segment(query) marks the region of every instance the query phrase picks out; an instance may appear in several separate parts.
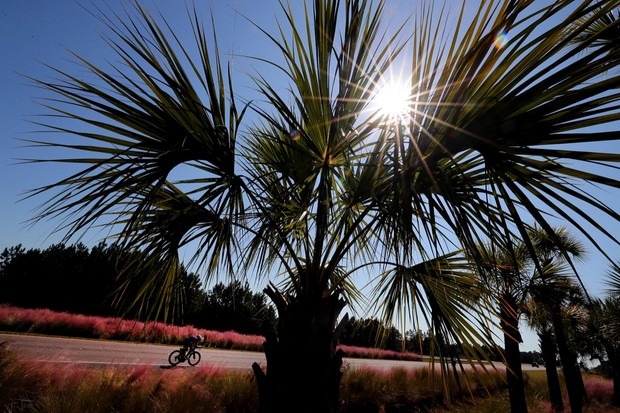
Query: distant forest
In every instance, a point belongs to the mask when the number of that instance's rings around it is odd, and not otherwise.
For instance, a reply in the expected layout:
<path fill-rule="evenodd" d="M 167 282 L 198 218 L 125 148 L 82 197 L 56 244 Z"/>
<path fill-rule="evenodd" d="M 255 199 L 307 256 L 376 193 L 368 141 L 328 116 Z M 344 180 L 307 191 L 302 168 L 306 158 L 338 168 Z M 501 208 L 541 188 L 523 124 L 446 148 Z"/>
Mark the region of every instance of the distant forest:
<path fill-rule="evenodd" d="M 140 254 L 124 252 L 117 244 L 109 245 L 102 243 L 90 249 L 81 243 L 74 245 L 55 244 L 46 249 L 25 249 L 20 245 L 5 249 L 0 256 L 0 302 L 26 308 L 45 308 L 79 314 L 103 316 L 116 316 L 147 321 L 151 316 L 127 309 L 127 304 L 136 293 L 148 275 L 148 268 L 138 265 L 129 266 L 135 274 L 124 274 L 120 272 L 131 262 L 140 262 Z M 190 324 L 203 328 L 215 330 L 232 330 L 245 334 L 261 334 L 276 318 L 274 310 L 266 304 L 266 297 L 261 293 L 253 293 L 248 286 L 235 281 L 229 285 L 218 284 L 210 291 L 204 290 L 199 276 L 181 269 L 181 278 L 175 292 L 182 298 L 179 307 L 170 312 L 172 319 L 156 321 L 166 321 L 176 324 Z M 119 288 L 126 288 L 125 301 L 117 301 Z M 125 285 L 126 280 L 134 281 Z"/>
<path fill-rule="evenodd" d="M 126 267 L 127 260 L 139 260 L 135 253 L 126 253 L 118 245 L 101 243 L 91 249 L 80 243 L 74 245 L 56 244 L 44 249 L 26 249 L 20 245 L 4 249 L 0 257 L 0 303 L 26 308 L 41 308 L 78 314 L 101 316 L 118 316 L 145 321 L 149 318 L 136 312 L 126 312 L 115 301 L 116 293 L 127 277 L 121 276 L 120 269 Z M 215 331 L 235 331 L 242 334 L 264 335 L 277 321 L 277 315 L 262 292 L 253 292 L 247 282 L 233 281 L 229 284 L 217 283 L 210 291 L 203 287 L 200 275 L 181 270 L 180 297 L 183 297 L 181 309 L 172 313 L 175 318 L 167 321 L 179 325 L 184 324 Z M 399 351 L 403 350 L 403 336 L 398 329 L 384 325 L 376 319 L 358 319 L 351 317 L 343 332 L 340 342 L 346 345 L 377 348 Z M 420 331 L 406 331 L 404 350 L 427 355 L 430 340 L 427 334 Z M 136 281 L 129 285 L 127 296 L 131 296 L 131 289 L 140 288 L 140 280 L 144 280 L 147 274 L 137 273 L 129 277 Z M 537 358 L 535 353 L 523 353 L 524 363 Z M 132 266 L 138 271 L 149 271 L 139 266 Z"/>

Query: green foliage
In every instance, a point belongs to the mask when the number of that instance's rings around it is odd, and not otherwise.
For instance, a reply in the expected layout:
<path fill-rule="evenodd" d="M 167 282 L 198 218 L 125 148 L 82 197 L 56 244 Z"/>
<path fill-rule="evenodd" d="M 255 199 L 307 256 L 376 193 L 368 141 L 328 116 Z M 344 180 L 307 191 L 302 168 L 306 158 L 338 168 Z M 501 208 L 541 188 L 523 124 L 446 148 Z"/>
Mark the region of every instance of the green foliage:
<path fill-rule="evenodd" d="M 387 326 L 379 320 L 370 318 L 366 319 L 358 319 L 351 317 L 345 325 L 340 338 L 340 343 L 347 345 L 365 347 L 377 348 L 396 351 L 402 351 L 404 343 L 402 335 L 396 328 Z"/>
<path fill-rule="evenodd" d="M 124 311 L 123 307 L 119 306 L 119 291 L 123 290 L 128 295 L 136 294 L 150 270 L 147 266 L 134 265 L 135 272 L 129 273 L 125 272 L 129 263 L 144 262 L 142 254 L 125 250 L 118 244 L 107 245 L 102 242 L 89 250 L 83 243 L 73 245 L 55 244 L 43 250 L 37 249 L 26 250 L 20 245 L 5 249 L 0 256 L 0 302 L 27 308 L 45 308 L 79 314 L 109 316 L 121 315 L 137 319 L 145 319 L 144 314 Z M 200 284 L 196 275 L 182 271 L 181 285 L 179 286 L 186 301 L 195 300 L 200 291 Z"/>
<path fill-rule="evenodd" d="M 430 354 L 431 344 L 431 338 L 428 332 L 425 333 L 421 330 L 408 330 L 405 334 L 407 345 L 407 350 L 421 354 Z"/>
<path fill-rule="evenodd" d="M 45 308 L 57 311 L 99 316 L 121 316 L 146 322 L 149 317 L 133 312 L 123 311 L 116 301 L 119 287 L 124 286 L 126 297 L 135 296 L 148 271 L 137 266 L 137 274 L 123 272 L 126 262 L 140 260 L 140 254 L 127 253 L 116 244 L 108 246 L 102 243 L 90 249 L 82 244 L 71 245 L 55 244 L 43 250 L 35 249 L 26 250 L 20 245 L 5 249 L 0 256 L 0 302 L 24 308 Z M 230 330 L 245 334 L 263 334 L 276 324 L 275 310 L 266 303 L 266 296 L 262 293 L 253 293 L 247 283 L 243 285 L 236 280 L 227 286 L 219 282 L 211 291 L 205 291 L 198 275 L 182 271 L 178 287 L 182 292 L 182 308 L 169 312 L 176 314 L 176 318 L 168 321 L 221 331 Z M 68 331 L 69 335 L 89 335 L 83 333 L 77 334 Z M 132 281 L 128 284 L 122 284 L 128 280 Z"/>
<path fill-rule="evenodd" d="M 523 352 L 523 351 L 519 354 L 521 354 L 521 359 L 522 363 L 529 364 L 536 362 L 537 363 L 542 367 L 543 367 L 542 357 L 540 353 L 535 351 L 531 351 Z"/>
<path fill-rule="evenodd" d="M 17 306 L 34 308 L 38 307 L 87 314 L 111 315 L 113 311 L 110 295 L 113 291 L 117 274 L 116 261 L 119 257 L 117 249 L 100 244 L 89 251 L 82 243 L 67 247 L 63 244 L 55 244 L 44 250 L 34 249 L 25 250 L 21 245 L 3 250 L 0 268 L 0 302 L 13 304 Z"/>
<path fill-rule="evenodd" d="M 205 294 L 203 303 L 197 313 L 187 315 L 187 320 L 193 324 L 207 329 L 221 331 L 231 330 L 244 334 L 258 334 L 263 335 L 274 330 L 276 322 L 275 310 L 267 302 L 267 298 L 264 293 L 256 293 L 251 290 L 248 283 L 243 284 L 236 279 L 229 284 L 218 283 Z"/>

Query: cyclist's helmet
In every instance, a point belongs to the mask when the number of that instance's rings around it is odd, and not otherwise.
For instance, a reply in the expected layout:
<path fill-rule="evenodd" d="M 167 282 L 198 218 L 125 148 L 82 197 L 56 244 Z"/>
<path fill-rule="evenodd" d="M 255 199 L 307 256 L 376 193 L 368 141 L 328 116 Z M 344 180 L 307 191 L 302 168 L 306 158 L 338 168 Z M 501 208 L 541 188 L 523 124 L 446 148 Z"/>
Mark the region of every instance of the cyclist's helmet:
<path fill-rule="evenodd" d="M 203 339 L 204 338 L 200 335 L 197 335 L 197 337 L 198 341 L 202 341 Z"/>

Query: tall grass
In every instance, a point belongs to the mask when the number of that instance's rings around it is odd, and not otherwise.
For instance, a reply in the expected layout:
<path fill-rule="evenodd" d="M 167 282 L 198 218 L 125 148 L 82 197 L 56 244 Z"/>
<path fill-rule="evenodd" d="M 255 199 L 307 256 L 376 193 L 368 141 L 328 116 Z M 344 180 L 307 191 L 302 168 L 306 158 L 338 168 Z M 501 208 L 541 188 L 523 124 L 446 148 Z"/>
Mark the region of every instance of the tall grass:
<path fill-rule="evenodd" d="M 616 408 L 611 405 L 613 396 L 613 382 L 600 376 L 585 374 L 583 377 L 584 385 L 588 399 L 583 411 L 585 413 L 620 413 L 620 408 Z M 545 371 L 530 371 L 526 373 L 527 385 L 527 396 L 530 413 L 555 413 L 548 399 L 548 389 L 546 379 Z M 562 390 L 564 395 L 563 399 L 564 407 L 566 412 L 570 411 L 569 402 L 561 371 L 560 373 Z"/>
<path fill-rule="evenodd" d="M 53 311 L 48 309 L 27 309 L 5 305 L 0 305 L 0 330 L 15 332 L 21 332 L 89 338 L 170 344 L 180 344 L 187 336 L 199 334 L 203 335 L 212 347 L 260 351 L 264 340 L 263 336 L 239 334 L 233 331 L 227 332 L 220 332 L 200 329 L 190 325 L 182 326 L 171 325 L 158 322 L 143 322 L 113 317 L 90 316 Z"/>
<path fill-rule="evenodd" d="M 254 412 L 257 405 L 254 385 L 250 376 L 206 365 L 189 369 L 157 369 L 146 367 L 90 369 L 68 365 L 56 366 L 46 363 L 18 359 L 6 346 L 0 345 L 0 404 L 3 408 L 2 412 L 90 413 L 131 412 Z"/>
<path fill-rule="evenodd" d="M 61 366 L 19 358 L 3 344 L 0 344 L 0 413 L 13 413 L 135 413 L 139 412 L 160 413 L 202 412 L 217 413 L 257 413 L 259 407 L 253 374 L 224 369 L 203 363 L 200 367 L 154 368 L 150 366 L 114 367 L 95 369 L 66 364 Z M 412 369 L 396 368 L 389 371 L 348 367 L 344 372 L 341 387 L 341 413 L 417 412 L 448 413 L 496 413 L 509 411 L 508 397 L 502 370 L 469 375 L 468 387 L 464 377 L 460 377 L 460 388 L 455 381 L 450 382 L 451 401 L 444 399 L 439 373 L 430 369 Z M 583 412 L 594 413 L 618 413 L 620 410 L 611 408 L 610 381 L 586 376 L 585 383 L 591 401 Z M 544 372 L 528 373 L 528 405 L 531 413 L 550 413 L 548 404 L 544 401 L 546 385 Z"/>
<path fill-rule="evenodd" d="M 144 366 L 100 369 L 84 368 L 70 365 L 54 366 L 48 363 L 20 359 L 4 345 L 0 345 L 0 406 L 4 406 L 2 412 L 21 413 L 32 412 L 61 413 L 125 413 L 142 412 L 165 413 L 195 412 L 224 413 L 258 413 L 258 403 L 256 389 L 252 374 L 218 368 L 206 364 L 192 368 L 156 368 Z M 343 413 L 391 411 L 418 411 L 444 405 L 440 390 L 437 386 L 438 379 L 428 370 L 406 370 L 401 368 L 390 371 L 347 368 L 344 373 L 341 393 Z M 487 374 L 485 380 L 490 388 L 503 389 L 502 374 Z M 468 393 L 462 392 L 459 398 L 468 398 Z"/>
<path fill-rule="evenodd" d="M 389 411 L 404 412 L 440 410 L 447 410 L 451 411 L 459 406 L 469 406 L 477 398 L 485 398 L 502 392 L 505 388 L 504 373 L 500 371 L 484 372 L 477 372 L 471 371 L 467 377 L 461 375 L 458 382 L 453 380 L 448 383 L 451 400 L 446 399 L 439 371 L 428 369 L 413 369 L 395 368 L 389 371 L 379 371 L 367 369 L 360 369 L 350 370 L 345 373 L 341 389 L 341 395 L 344 401 L 343 412 L 347 413 L 373 411 Z"/>

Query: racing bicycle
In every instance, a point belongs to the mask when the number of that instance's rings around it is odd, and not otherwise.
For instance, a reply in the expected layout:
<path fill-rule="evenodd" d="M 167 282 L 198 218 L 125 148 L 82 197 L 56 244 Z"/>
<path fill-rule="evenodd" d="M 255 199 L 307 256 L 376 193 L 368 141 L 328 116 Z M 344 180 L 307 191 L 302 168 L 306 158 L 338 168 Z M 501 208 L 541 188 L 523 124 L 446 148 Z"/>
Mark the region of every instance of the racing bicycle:
<path fill-rule="evenodd" d="M 201 347 L 196 347 L 190 348 L 182 347 L 181 349 L 175 350 L 171 352 L 168 358 L 169 363 L 173 366 L 175 366 L 183 362 L 187 361 L 190 366 L 195 366 L 200 362 L 201 358 L 201 354 L 196 350 Z"/>

